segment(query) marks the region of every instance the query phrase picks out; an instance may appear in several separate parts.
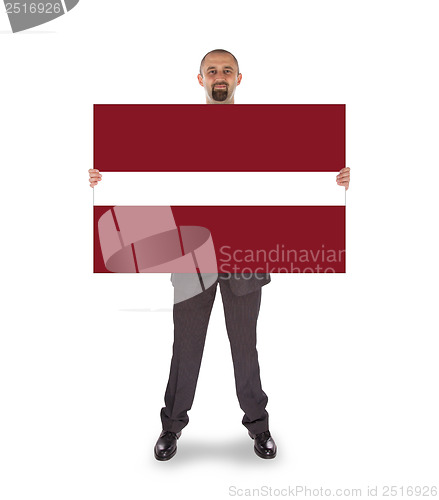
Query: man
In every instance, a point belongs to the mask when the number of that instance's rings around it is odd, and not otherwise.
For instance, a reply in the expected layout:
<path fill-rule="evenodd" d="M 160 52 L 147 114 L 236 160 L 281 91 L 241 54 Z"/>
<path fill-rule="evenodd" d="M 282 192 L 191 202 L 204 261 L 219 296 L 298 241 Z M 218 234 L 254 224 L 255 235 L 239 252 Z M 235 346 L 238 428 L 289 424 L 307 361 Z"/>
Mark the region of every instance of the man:
<path fill-rule="evenodd" d="M 174 326 L 174 345 L 169 378 L 165 394 L 165 405 L 161 411 L 162 431 L 154 449 L 155 459 L 163 461 L 171 459 L 177 453 L 177 441 L 189 420 L 187 413 L 191 408 L 193 402 L 209 320 L 218 285 L 222 296 L 227 332 L 231 347 L 234 369 L 236 390 L 241 409 L 245 412 L 242 422 L 254 442 L 254 451 L 260 458 L 269 459 L 276 457 L 277 448 L 269 430 L 266 406 L 268 399 L 261 385 L 256 344 L 256 328 L 261 300 L 261 287 L 270 282 L 270 276 L 266 274 L 254 274 L 246 276 L 219 274 L 215 283 L 196 296 L 174 304 L 173 314 Z M 220 49 L 209 52 L 202 60 L 198 77 L 199 84 L 205 89 L 206 104 L 234 104 L 235 92 L 242 79 L 237 59 L 230 52 Z M 336 183 L 348 189 L 350 177 L 349 168 L 340 170 Z M 90 184 L 93 188 L 103 178 L 98 171 L 91 169 L 90 174 Z M 214 408 L 215 430 L 221 429 L 221 409 Z M 173 275 L 173 287 L 184 286 L 184 279 L 180 280 L 178 275 Z"/>

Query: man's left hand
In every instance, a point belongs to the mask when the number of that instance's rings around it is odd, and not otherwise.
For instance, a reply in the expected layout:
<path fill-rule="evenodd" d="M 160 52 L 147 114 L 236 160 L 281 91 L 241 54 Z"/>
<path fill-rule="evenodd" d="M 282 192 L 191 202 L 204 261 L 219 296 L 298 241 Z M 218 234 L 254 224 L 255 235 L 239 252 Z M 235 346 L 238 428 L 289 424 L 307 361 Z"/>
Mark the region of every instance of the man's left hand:
<path fill-rule="evenodd" d="M 350 169 L 348 166 L 347 168 L 343 168 L 339 173 L 336 178 L 337 184 L 345 187 L 346 191 L 349 187 L 350 177 Z"/>

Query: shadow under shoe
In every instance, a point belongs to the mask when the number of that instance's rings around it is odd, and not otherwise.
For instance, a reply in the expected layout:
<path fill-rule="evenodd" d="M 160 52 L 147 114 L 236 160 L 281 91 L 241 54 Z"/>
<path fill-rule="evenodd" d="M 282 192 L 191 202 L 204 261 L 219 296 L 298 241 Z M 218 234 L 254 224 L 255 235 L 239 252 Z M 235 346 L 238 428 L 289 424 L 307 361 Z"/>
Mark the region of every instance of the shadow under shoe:
<path fill-rule="evenodd" d="M 181 432 L 177 433 L 163 430 L 160 435 L 154 448 L 154 455 L 157 460 L 162 461 L 166 461 L 172 458 L 176 454 L 177 450 L 177 439 L 181 436 Z"/>

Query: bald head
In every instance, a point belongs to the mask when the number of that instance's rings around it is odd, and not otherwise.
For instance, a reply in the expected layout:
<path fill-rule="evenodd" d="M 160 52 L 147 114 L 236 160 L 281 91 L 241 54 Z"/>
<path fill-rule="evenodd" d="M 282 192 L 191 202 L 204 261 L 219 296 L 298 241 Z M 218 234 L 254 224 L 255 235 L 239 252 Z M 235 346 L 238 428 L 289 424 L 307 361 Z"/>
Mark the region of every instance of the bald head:
<path fill-rule="evenodd" d="M 203 76 L 203 66 L 207 57 L 212 54 L 227 54 L 231 56 L 234 60 L 237 68 L 237 72 L 239 75 L 239 65 L 237 60 L 235 56 L 230 52 L 226 50 L 222 49 L 214 49 L 206 54 L 201 61 L 200 65 L 200 69 L 199 71 L 202 76 Z"/>
<path fill-rule="evenodd" d="M 242 76 L 239 72 L 239 68 L 238 63 L 234 55 L 227 51 L 222 49 L 215 49 L 206 54 L 201 61 L 200 72 L 197 77 L 200 84 L 204 88 L 206 97 L 206 103 L 211 104 L 233 104 L 236 87 L 241 83 Z"/>

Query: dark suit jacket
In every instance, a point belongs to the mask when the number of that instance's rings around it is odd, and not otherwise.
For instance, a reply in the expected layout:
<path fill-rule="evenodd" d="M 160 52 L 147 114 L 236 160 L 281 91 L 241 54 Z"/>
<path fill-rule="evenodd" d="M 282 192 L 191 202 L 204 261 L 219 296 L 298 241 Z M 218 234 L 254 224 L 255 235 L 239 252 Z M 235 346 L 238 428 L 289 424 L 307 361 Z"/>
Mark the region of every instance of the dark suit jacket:
<path fill-rule="evenodd" d="M 221 274 L 217 275 L 212 273 L 208 274 L 202 273 L 204 285 L 207 288 L 215 283 L 219 279 L 226 279 L 230 280 L 230 287 L 233 293 L 238 296 L 248 294 L 258 290 L 263 286 L 269 283 L 271 280 L 270 274 L 260 273 L 254 273 L 234 274 L 230 275 L 226 274 Z M 199 278 L 197 274 L 189 273 L 172 273 L 171 277 L 171 281 L 174 287 L 178 289 L 184 294 L 191 296 L 196 295 L 189 290 L 197 290 L 199 287 Z"/>
<path fill-rule="evenodd" d="M 272 280 L 269 274 L 259 273 L 247 273 L 245 274 L 240 274 L 232 275 L 227 279 L 230 279 L 230 287 L 232 291 L 235 295 L 245 295 L 260 289 L 263 286 L 267 284 Z"/>

